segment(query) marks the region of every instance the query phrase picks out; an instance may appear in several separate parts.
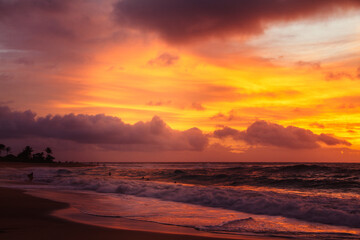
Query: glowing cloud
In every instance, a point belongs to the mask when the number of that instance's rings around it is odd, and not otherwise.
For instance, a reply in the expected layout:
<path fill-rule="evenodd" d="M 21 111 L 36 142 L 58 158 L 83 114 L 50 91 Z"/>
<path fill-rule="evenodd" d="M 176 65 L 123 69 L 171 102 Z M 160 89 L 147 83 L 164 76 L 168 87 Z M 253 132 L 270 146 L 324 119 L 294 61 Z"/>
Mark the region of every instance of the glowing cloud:
<path fill-rule="evenodd" d="M 119 145 L 126 150 L 125 146 L 129 146 L 129 149 L 140 151 L 145 150 L 192 150 L 199 151 L 204 149 L 208 142 L 207 138 L 199 129 L 194 128 L 184 131 L 179 131 L 171 129 L 163 120 L 155 116 L 150 122 L 138 122 L 132 125 L 124 123 L 121 119 L 101 114 L 95 115 L 81 115 L 69 114 L 62 116 L 56 115 L 36 118 L 36 114 L 30 111 L 20 112 L 14 112 L 6 107 L 0 107 L 0 138 L 21 138 L 34 137 L 51 138 L 67 140 L 85 144 L 100 144 L 104 147 L 109 144 L 112 149 L 117 147 L 113 145 Z"/>
<path fill-rule="evenodd" d="M 322 134 L 318 135 L 309 130 L 292 126 L 284 127 L 280 125 L 263 121 L 257 121 L 249 126 L 246 131 L 239 131 L 233 128 L 225 127 L 222 129 L 214 131 L 214 136 L 218 138 L 230 137 L 236 140 L 246 141 L 245 142 L 250 145 L 267 145 L 287 148 L 296 149 L 306 149 L 317 148 L 321 146 L 317 142 L 321 142 L 327 145 L 344 145 L 349 146 L 352 144 L 346 141 L 338 139 L 332 136 L 326 134 Z"/>

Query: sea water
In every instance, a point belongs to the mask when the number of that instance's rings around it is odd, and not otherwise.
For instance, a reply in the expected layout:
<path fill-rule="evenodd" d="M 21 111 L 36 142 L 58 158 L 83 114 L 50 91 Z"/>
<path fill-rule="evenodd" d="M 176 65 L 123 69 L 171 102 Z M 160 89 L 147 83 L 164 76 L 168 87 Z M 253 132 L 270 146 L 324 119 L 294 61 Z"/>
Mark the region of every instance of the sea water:
<path fill-rule="evenodd" d="M 104 163 L 83 167 L 40 167 L 16 169 L 12 168 L 0 168 L 0 179 L 8 181 L 26 181 L 26 174 L 34 172 L 34 185 L 24 185 L 23 188 L 32 189 L 32 194 L 56 200 L 68 202 L 83 214 L 90 216 L 98 223 L 102 221 L 111 227 L 117 227 L 115 219 L 121 218 L 170 225 L 182 226 L 208 232 L 270 236 L 293 237 L 305 239 L 360 239 L 360 164 L 343 164 L 257 163 Z"/>

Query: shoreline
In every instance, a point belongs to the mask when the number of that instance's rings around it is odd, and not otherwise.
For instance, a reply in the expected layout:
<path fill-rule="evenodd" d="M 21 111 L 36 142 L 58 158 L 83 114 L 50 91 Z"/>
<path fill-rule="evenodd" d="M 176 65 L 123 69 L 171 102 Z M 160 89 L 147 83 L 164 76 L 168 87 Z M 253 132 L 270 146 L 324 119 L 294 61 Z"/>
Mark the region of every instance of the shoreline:
<path fill-rule="evenodd" d="M 37 163 L 17 162 L 4 162 L 0 161 L 0 168 L 23 168 L 42 167 L 88 167 L 95 166 L 97 165 L 92 165 L 88 163 L 72 162 L 64 162 L 44 163 Z"/>
<path fill-rule="evenodd" d="M 228 236 L 205 236 L 185 234 L 176 234 L 159 231 L 148 231 L 125 229 L 117 229 L 86 224 L 72 221 L 54 216 L 53 212 L 71 208 L 69 204 L 36 197 L 26 194 L 24 190 L 10 188 L 0 187 L 0 238 L 4 240 L 19 239 L 51 239 L 55 240 L 59 239 L 95 239 L 112 239 L 119 237 L 124 240 L 129 239 L 133 240 L 138 239 L 144 240 L 148 239 L 167 240 L 203 240 L 207 239 L 218 240 L 230 239 Z M 248 240 L 253 239 L 263 240 L 280 239 L 274 237 L 242 236 L 236 236 L 236 239 Z"/>

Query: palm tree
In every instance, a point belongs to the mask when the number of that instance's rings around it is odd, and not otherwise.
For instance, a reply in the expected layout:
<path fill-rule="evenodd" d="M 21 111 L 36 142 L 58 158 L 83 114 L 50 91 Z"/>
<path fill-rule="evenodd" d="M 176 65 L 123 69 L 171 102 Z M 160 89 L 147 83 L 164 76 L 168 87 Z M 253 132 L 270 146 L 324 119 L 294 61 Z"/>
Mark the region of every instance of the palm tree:
<path fill-rule="evenodd" d="M 49 147 L 48 146 L 45 150 L 45 151 L 48 155 L 51 154 L 52 154 L 52 149 Z"/>
<path fill-rule="evenodd" d="M 44 152 L 39 152 L 41 153 L 37 153 L 33 154 L 33 158 L 32 161 L 35 162 L 44 162 L 45 160 L 44 156 Z"/>
<path fill-rule="evenodd" d="M 1 157 L 1 153 L 4 149 L 5 151 L 5 145 L 4 144 L 0 144 L 0 155 Z"/>
<path fill-rule="evenodd" d="M 8 156 L 11 150 L 11 146 L 10 148 L 9 146 L 5 148 L 5 150 L 7 154 Z"/>
<path fill-rule="evenodd" d="M 18 157 L 26 160 L 30 160 L 32 156 L 33 149 L 30 146 L 26 146 L 22 152 L 18 155 Z"/>
<path fill-rule="evenodd" d="M 55 158 L 51 155 L 52 153 L 52 149 L 49 147 L 48 146 L 45 150 L 45 151 L 47 154 L 46 159 L 44 159 L 48 162 L 53 162 Z"/>

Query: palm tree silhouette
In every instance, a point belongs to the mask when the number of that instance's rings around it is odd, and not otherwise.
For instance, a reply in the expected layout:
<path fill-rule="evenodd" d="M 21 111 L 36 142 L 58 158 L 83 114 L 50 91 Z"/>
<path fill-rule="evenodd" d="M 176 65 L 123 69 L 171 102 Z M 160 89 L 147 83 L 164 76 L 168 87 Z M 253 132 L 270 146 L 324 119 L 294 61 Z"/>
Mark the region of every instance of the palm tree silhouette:
<path fill-rule="evenodd" d="M 52 149 L 49 147 L 48 146 L 45 150 L 45 151 L 48 155 L 51 154 L 52 154 Z"/>
<path fill-rule="evenodd" d="M 5 148 L 5 150 L 7 154 L 8 156 L 10 151 L 11 151 L 11 146 L 10 148 L 9 146 Z"/>
<path fill-rule="evenodd" d="M 48 146 L 45 150 L 45 151 L 47 154 L 46 159 L 44 159 L 48 162 L 53 162 L 53 161 L 55 158 L 51 155 L 52 153 L 52 149 L 49 147 Z"/>
<path fill-rule="evenodd" d="M 22 152 L 20 153 L 19 153 L 18 157 L 26 160 L 31 160 L 32 156 L 33 149 L 29 146 L 26 146 Z"/>
<path fill-rule="evenodd" d="M 5 145 L 4 144 L 0 144 L 0 157 L 2 152 L 4 149 L 5 151 Z"/>

